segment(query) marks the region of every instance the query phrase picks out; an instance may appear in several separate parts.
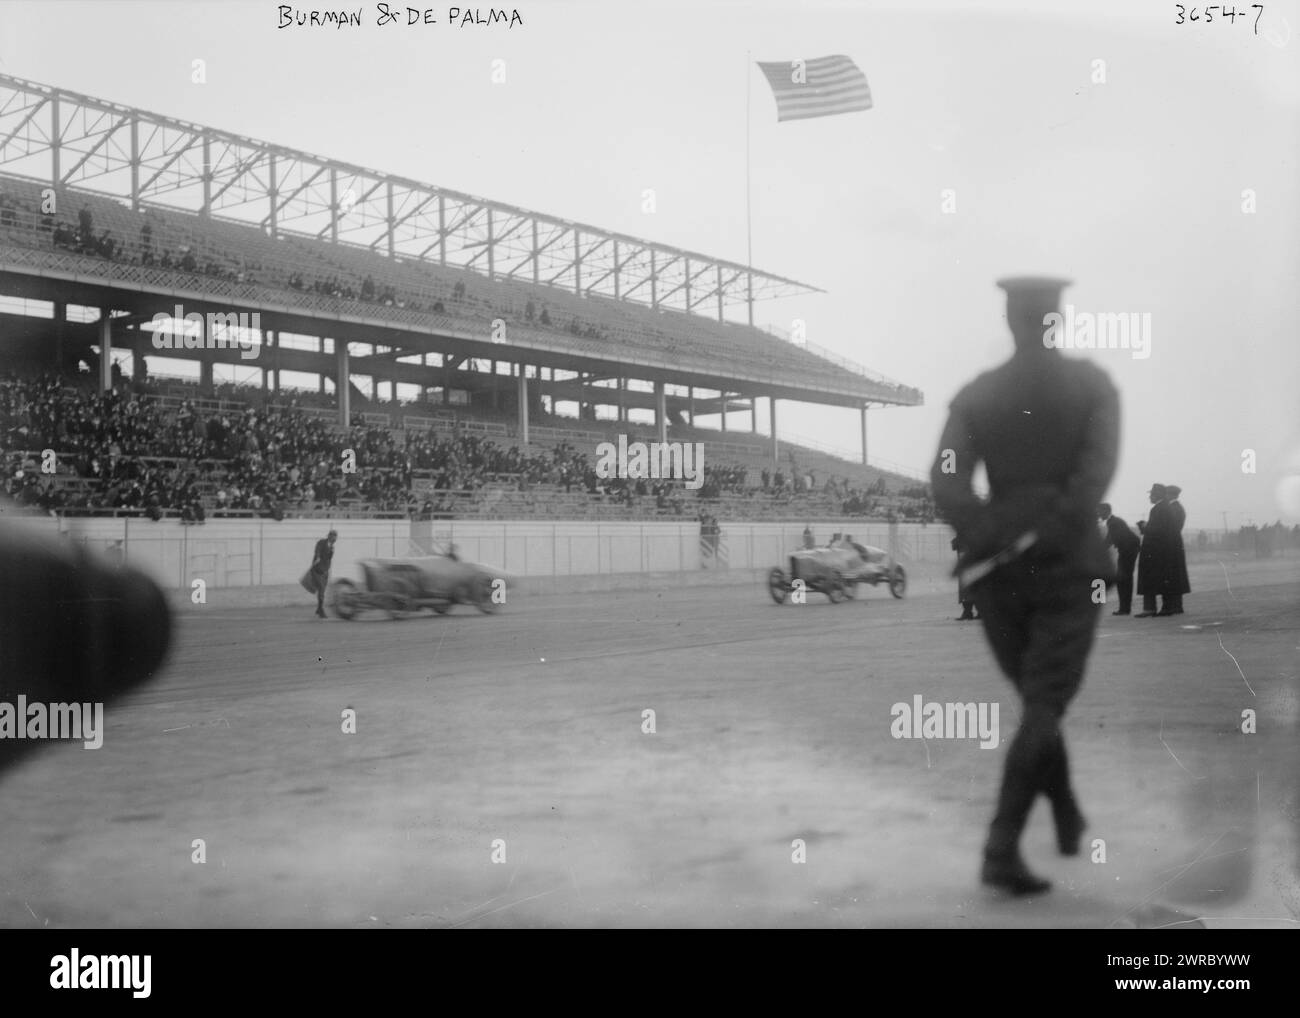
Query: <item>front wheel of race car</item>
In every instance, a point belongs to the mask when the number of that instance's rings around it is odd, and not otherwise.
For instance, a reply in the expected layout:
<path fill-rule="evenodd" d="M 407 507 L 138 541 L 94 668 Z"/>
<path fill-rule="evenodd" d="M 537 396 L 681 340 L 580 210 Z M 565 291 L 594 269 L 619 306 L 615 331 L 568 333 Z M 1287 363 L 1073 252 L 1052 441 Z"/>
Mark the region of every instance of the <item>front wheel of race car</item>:
<path fill-rule="evenodd" d="M 361 597 L 355 585 L 350 579 L 339 579 L 333 584 L 331 600 L 331 607 L 335 615 L 344 620 L 352 620 L 360 610 L 358 602 Z"/>
<path fill-rule="evenodd" d="M 899 599 L 903 598 L 905 594 L 907 586 L 907 581 L 905 572 L 901 566 L 895 566 L 890 578 L 889 585 L 890 592 L 894 598 Z"/>
<path fill-rule="evenodd" d="M 854 579 L 845 579 L 843 586 L 843 592 L 846 599 L 851 600 L 857 597 L 858 580 Z"/>
<path fill-rule="evenodd" d="M 773 567 L 768 576 L 768 587 L 770 595 L 776 604 L 784 604 L 789 594 L 790 586 L 782 569 L 778 567 Z"/>
<path fill-rule="evenodd" d="M 847 599 L 848 595 L 846 593 L 842 577 L 837 574 L 825 584 L 825 591 L 831 603 L 839 603 Z"/>

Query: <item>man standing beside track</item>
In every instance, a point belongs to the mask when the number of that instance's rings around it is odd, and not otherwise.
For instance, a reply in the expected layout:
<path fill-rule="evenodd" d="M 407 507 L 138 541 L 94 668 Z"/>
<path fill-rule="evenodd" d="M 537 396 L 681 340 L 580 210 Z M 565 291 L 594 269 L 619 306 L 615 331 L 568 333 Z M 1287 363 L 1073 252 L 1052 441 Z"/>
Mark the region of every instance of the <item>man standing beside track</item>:
<path fill-rule="evenodd" d="M 1118 394 L 1106 374 L 1091 362 L 1064 358 L 1050 340 L 1046 316 L 1058 312 L 1064 280 L 1019 277 L 998 282 L 1007 295 L 1006 317 L 1016 345 L 1011 359 L 978 377 L 955 396 L 931 474 L 936 507 L 957 533 L 962 570 L 980 562 L 985 568 L 968 573 L 970 589 L 996 661 L 1023 699 L 1022 722 L 1008 750 L 998 802 L 984 850 L 982 882 L 1018 894 L 1042 893 L 1052 886 L 1029 870 L 1019 853 L 1019 839 L 1039 792 L 1051 802 L 1060 853 L 1075 856 L 1085 823 L 1072 791 L 1061 720 L 1080 686 L 1100 613 L 1094 595 L 1096 581 L 1112 584 L 1109 557 L 1095 522 L 1096 511 L 1116 467 L 1119 429 Z M 985 465 L 990 495 L 986 503 L 972 491 L 972 475 L 980 461 Z"/>
<path fill-rule="evenodd" d="M 1106 545 L 1116 549 L 1117 557 L 1116 583 L 1120 605 L 1113 615 L 1131 615 L 1133 584 L 1133 575 L 1141 545 L 1140 537 L 1132 531 L 1124 520 L 1114 515 L 1110 504 L 1104 503 L 1099 507 L 1098 516 L 1106 525 Z"/>
<path fill-rule="evenodd" d="M 316 615 L 321 618 L 325 618 L 324 605 L 324 597 L 328 585 L 329 573 L 332 561 L 334 545 L 337 539 L 337 531 L 331 529 L 326 538 L 320 540 L 316 543 L 310 573 L 317 594 L 318 604 Z"/>

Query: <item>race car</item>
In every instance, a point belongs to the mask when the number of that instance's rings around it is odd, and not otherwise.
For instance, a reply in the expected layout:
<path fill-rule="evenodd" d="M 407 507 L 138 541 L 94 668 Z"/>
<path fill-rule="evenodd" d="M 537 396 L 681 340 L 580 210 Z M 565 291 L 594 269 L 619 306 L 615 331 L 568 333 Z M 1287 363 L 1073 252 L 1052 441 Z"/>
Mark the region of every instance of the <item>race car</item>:
<path fill-rule="evenodd" d="M 472 604 L 484 613 L 494 613 L 505 598 L 504 592 L 514 585 L 512 576 L 496 567 L 461 560 L 453 546 L 435 546 L 435 555 L 407 558 L 377 558 L 362 560 L 360 565 L 364 578 L 364 589 L 348 578 L 338 579 L 331 587 L 330 607 L 336 616 L 349 621 L 366 610 L 386 612 L 391 619 L 427 610 L 444 615 L 454 604 Z"/>
<path fill-rule="evenodd" d="M 790 568 L 788 575 L 781 567 L 773 567 L 768 576 L 769 593 L 777 604 L 783 604 L 788 598 L 796 580 L 801 580 L 806 590 L 823 593 L 834 603 L 856 597 L 858 583 L 868 583 L 874 586 L 882 582 L 887 583 L 893 597 L 902 599 L 906 591 L 906 574 L 902 566 L 893 561 L 886 550 L 845 540 L 834 540 L 827 546 L 796 550 L 789 556 Z"/>

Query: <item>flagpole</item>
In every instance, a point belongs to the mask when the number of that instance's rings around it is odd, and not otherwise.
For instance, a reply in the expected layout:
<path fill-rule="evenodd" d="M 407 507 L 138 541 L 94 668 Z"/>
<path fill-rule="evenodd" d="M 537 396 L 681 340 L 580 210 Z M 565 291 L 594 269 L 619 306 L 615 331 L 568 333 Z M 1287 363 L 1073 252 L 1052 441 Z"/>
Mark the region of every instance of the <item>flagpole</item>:
<path fill-rule="evenodd" d="M 752 270 L 751 186 L 750 155 L 751 112 L 752 70 L 750 66 L 751 60 L 751 52 L 747 49 L 746 56 L 746 195 L 747 262 L 747 267 Z"/>
<path fill-rule="evenodd" d="M 746 158 L 745 162 L 746 180 L 746 206 L 747 266 L 748 272 L 746 281 L 747 291 L 747 320 L 750 327 L 754 325 L 753 305 L 752 254 L 751 185 L 750 135 L 751 131 L 751 102 L 752 80 L 751 53 L 748 49 L 746 55 Z"/>

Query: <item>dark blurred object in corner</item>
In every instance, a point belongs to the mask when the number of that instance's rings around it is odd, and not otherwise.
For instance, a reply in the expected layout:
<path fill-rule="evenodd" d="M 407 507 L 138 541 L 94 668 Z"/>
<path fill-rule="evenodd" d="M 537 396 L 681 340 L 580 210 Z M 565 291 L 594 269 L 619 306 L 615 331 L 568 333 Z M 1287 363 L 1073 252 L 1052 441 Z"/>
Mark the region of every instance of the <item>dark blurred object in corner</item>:
<path fill-rule="evenodd" d="M 171 613 L 162 590 L 150 579 L 134 569 L 114 565 L 73 544 L 0 521 L 0 702 L 15 704 L 20 694 L 30 703 L 107 703 L 158 673 L 171 639 Z M 4 738 L 0 740 L 0 770 L 8 766 L 28 749 L 51 740 Z"/>

